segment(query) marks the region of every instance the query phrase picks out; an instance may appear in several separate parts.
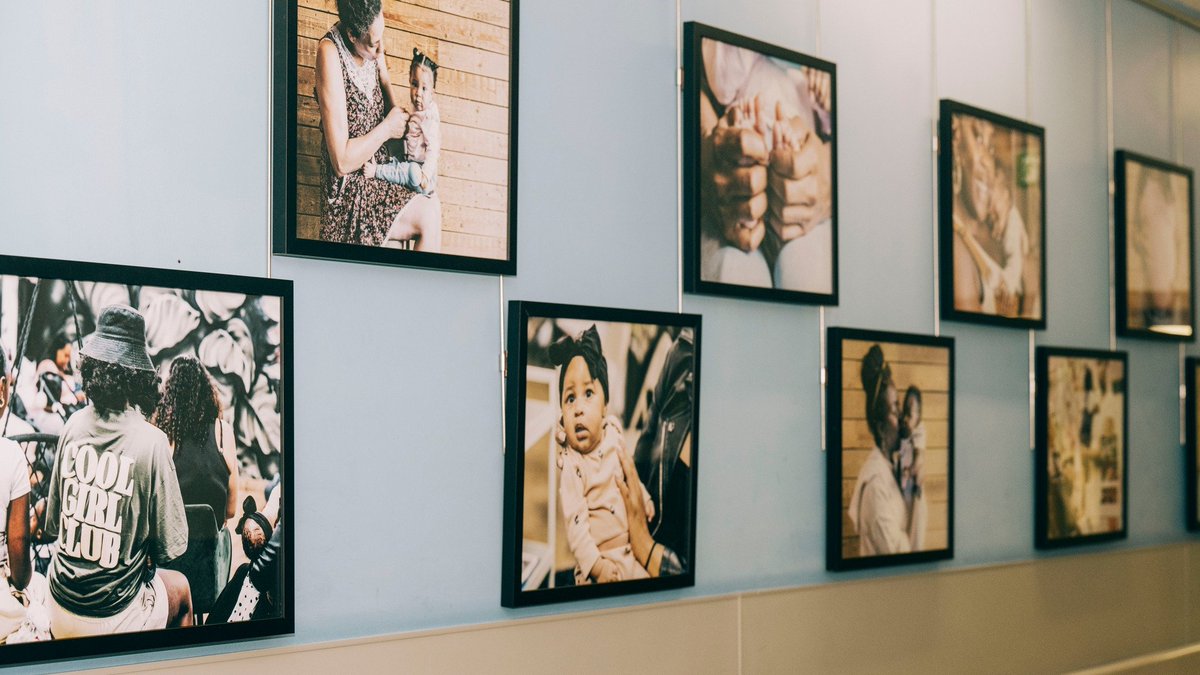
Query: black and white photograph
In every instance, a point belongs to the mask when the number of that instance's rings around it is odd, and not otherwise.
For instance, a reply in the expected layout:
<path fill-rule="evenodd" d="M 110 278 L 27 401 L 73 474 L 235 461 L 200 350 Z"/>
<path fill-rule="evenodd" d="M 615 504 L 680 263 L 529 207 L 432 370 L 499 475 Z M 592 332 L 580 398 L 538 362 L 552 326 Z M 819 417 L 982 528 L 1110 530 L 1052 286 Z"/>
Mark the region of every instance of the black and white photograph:
<path fill-rule="evenodd" d="M 511 607 L 692 586 L 695 578 L 696 486 L 699 451 L 699 410 L 700 316 L 693 315 L 522 302 L 510 304 L 502 604 Z"/>
<path fill-rule="evenodd" d="M 0 485 L 8 512 L 0 555 L 8 586 L 0 592 L 0 662 L 106 653 L 292 632 L 292 543 L 288 526 L 291 476 L 290 363 L 291 281 L 0 256 Z"/>
<path fill-rule="evenodd" d="M 1194 340 L 1195 319 L 1192 208 L 1192 185 L 1193 173 L 1191 169 L 1120 149 L 1115 156 L 1116 190 L 1115 198 L 1117 285 L 1117 330 L 1121 335 L 1189 341 Z"/>
<path fill-rule="evenodd" d="M 1126 353 L 1068 348 L 1038 347 L 1036 354 L 1037 397 L 1036 402 L 1035 544 L 1041 549 L 1125 538 L 1128 507 L 1128 380 Z"/>
<path fill-rule="evenodd" d="M 836 66 L 831 62 L 698 23 L 684 23 L 684 284 L 687 291 L 785 302 L 837 305 L 838 295 Z"/>
<path fill-rule="evenodd" d="M 953 558 L 954 468 L 954 343 L 952 338 L 833 327 L 828 332 L 827 443 L 827 569 L 837 571 Z"/>

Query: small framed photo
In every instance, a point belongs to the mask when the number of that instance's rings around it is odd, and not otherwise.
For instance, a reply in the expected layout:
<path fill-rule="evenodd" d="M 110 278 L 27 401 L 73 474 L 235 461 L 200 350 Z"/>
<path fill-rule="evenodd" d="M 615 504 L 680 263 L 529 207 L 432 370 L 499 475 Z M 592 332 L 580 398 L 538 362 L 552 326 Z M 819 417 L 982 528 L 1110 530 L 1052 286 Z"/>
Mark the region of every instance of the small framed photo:
<path fill-rule="evenodd" d="M 684 23 L 683 165 L 684 283 L 688 292 L 797 303 L 836 305 L 838 301 L 838 256 L 836 68 L 833 63 L 695 22 Z"/>
<path fill-rule="evenodd" d="M 502 605 L 514 607 L 693 586 L 695 577 L 696 493 L 699 454 L 700 316 L 694 315 L 515 301 L 509 305 Z"/>
<path fill-rule="evenodd" d="M 494 274 L 516 274 L 517 72 L 519 1 L 459 0 L 448 4 L 395 0 L 276 0 L 273 4 L 273 94 L 272 235 L 274 253 L 336 260 Z"/>
<path fill-rule="evenodd" d="M 1038 347 L 1036 353 L 1035 545 L 1039 548 L 1052 548 L 1125 538 L 1127 530 L 1128 390 L 1127 356 L 1124 352 Z"/>
<path fill-rule="evenodd" d="M 828 331 L 827 374 L 827 568 L 836 571 L 921 562 L 953 558 L 954 545 L 954 343 L 952 338 L 832 327 Z"/>
<path fill-rule="evenodd" d="M 1193 531 L 1200 530 L 1200 436 L 1198 427 L 1200 421 L 1200 393 L 1197 388 L 1200 383 L 1200 357 L 1187 357 L 1185 365 L 1186 400 L 1185 421 L 1185 463 L 1187 496 L 1186 503 L 1186 522 L 1188 529 Z"/>
<path fill-rule="evenodd" d="M 1189 341 L 1194 340 L 1195 311 L 1194 288 L 1192 169 L 1179 166 L 1124 150 L 1117 150 L 1115 158 L 1116 193 L 1115 200 L 1117 330 L 1123 336 Z"/>
<path fill-rule="evenodd" d="M 7 507 L 4 536 L 29 545 L 0 551 L 6 576 L 0 578 L 0 664 L 67 659 L 294 633 L 293 426 L 292 285 L 290 281 L 0 255 L 0 502 Z"/>
<path fill-rule="evenodd" d="M 940 102 L 938 173 L 939 192 L 940 304 L 943 319 L 1034 329 L 1046 326 L 1045 176 L 1044 131 L 1041 127 L 945 99 Z"/>

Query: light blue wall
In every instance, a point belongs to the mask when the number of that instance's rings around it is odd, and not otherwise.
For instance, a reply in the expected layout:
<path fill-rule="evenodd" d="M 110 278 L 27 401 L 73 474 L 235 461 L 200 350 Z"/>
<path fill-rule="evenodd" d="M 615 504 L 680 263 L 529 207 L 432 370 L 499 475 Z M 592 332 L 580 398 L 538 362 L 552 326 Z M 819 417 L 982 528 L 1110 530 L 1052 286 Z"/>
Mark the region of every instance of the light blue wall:
<path fill-rule="evenodd" d="M 1028 332 L 944 323 L 942 333 L 957 338 L 956 558 L 944 563 L 835 576 L 824 572 L 824 456 L 820 444 L 818 308 L 685 296 L 683 309 L 704 314 L 697 587 L 682 591 L 516 611 L 499 608 L 502 485 L 499 279 L 275 257 L 272 272 L 296 281 L 296 514 L 297 634 L 251 645 L 278 646 L 772 587 L 805 585 L 1040 557 L 1032 545 L 1032 455 L 1028 447 Z M 1037 344 L 1107 348 L 1109 330 L 1105 2 L 760 0 L 753 11 L 726 0 L 681 0 L 682 19 L 703 21 L 838 63 L 841 306 L 825 311 L 826 324 L 927 333 L 934 331 L 934 178 L 931 142 L 937 97 L 951 97 L 1047 127 L 1048 329 L 1035 335 Z M 7 27 L 0 79 L 0 228 L 6 253 L 257 275 L 268 272 L 269 10 L 264 2 L 166 3 L 154 0 L 0 3 L 0 25 Z M 504 298 L 674 310 L 678 301 L 677 235 L 676 8 L 675 2 L 523 0 L 520 63 L 519 276 L 503 281 Z M 1198 166 L 1200 153 L 1200 35 L 1126 0 L 1113 0 L 1114 129 L 1117 146 Z M 1131 367 L 1130 537 L 1103 549 L 1137 547 L 1184 539 L 1182 459 L 1178 443 L 1178 347 L 1123 340 Z M 109 665 L 241 649 L 244 644 L 90 660 L 79 666 Z"/>

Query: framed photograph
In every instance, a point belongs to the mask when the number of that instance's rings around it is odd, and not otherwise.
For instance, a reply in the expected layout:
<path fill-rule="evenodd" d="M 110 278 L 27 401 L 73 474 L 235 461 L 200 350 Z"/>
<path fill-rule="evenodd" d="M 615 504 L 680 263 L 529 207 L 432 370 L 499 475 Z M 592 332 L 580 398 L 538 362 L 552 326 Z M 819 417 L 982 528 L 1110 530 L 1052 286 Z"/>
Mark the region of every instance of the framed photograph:
<path fill-rule="evenodd" d="M 699 454 L 700 316 L 694 315 L 515 301 L 509 304 L 502 605 L 514 607 L 693 586 L 695 577 L 696 493 Z"/>
<path fill-rule="evenodd" d="M 1200 357 L 1187 357 L 1185 365 L 1186 401 L 1185 406 L 1185 464 L 1187 497 L 1185 506 L 1186 514 L 1185 521 L 1189 530 L 1200 530 L 1200 437 L 1197 426 L 1200 422 L 1200 392 L 1196 389 L 1200 381 L 1197 377 L 1200 372 Z"/>
<path fill-rule="evenodd" d="M 0 663 L 64 659 L 294 633 L 294 540 L 289 515 L 292 511 L 292 285 L 289 281 L 53 260 L 0 256 L 0 475 L 0 503 L 7 504 L 0 563 L 7 577 L 0 577 Z M 29 541 L 22 551 L 12 541 Z"/>
<path fill-rule="evenodd" d="M 832 327 L 828 330 L 827 373 L 827 569 L 837 571 L 930 561 L 953 558 L 954 545 L 954 338 Z"/>
<path fill-rule="evenodd" d="M 517 60 L 519 1 L 461 0 L 447 4 L 393 0 L 273 0 L 274 87 L 272 195 L 273 247 L 276 254 L 493 274 L 516 274 Z"/>
<path fill-rule="evenodd" d="M 1125 538 L 1127 529 L 1128 391 L 1127 355 L 1123 352 L 1038 347 L 1036 355 L 1035 543 L 1038 548 L 1050 548 Z"/>
<path fill-rule="evenodd" d="M 1046 326 L 1045 177 L 1044 130 L 1040 127 L 950 100 L 940 101 L 938 172 L 939 191 L 940 291 L 941 316 L 946 319 L 1032 329 Z"/>
<path fill-rule="evenodd" d="M 836 68 L 833 63 L 698 23 L 684 23 L 683 163 L 684 283 L 688 292 L 797 303 L 837 305 L 838 299 Z"/>
<path fill-rule="evenodd" d="M 1194 293 L 1192 169 L 1119 149 L 1115 156 L 1115 203 L 1117 330 L 1122 336 L 1194 341 L 1195 308 Z"/>

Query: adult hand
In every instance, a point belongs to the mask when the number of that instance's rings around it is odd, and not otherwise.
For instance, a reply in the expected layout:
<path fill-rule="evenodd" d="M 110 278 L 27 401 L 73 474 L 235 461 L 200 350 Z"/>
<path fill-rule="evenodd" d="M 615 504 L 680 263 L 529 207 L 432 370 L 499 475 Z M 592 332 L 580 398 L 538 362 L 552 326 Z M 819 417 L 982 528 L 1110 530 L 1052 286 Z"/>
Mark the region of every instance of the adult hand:
<path fill-rule="evenodd" d="M 757 249 L 765 234 L 763 218 L 769 204 L 766 195 L 768 154 L 766 141 L 768 132 L 765 119 L 762 115 L 760 99 L 755 99 L 731 106 L 708 137 L 712 155 L 711 187 L 717 228 L 726 241 L 744 251 L 749 252 Z"/>
<path fill-rule="evenodd" d="M 649 557 L 655 542 L 649 530 L 642 495 L 641 483 L 634 464 L 628 455 L 623 445 L 619 445 L 617 453 L 623 472 L 623 477 L 617 480 L 617 486 L 626 505 L 630 541 L 632 552 L 636 560 L 644 567 L 649 567 Z"/>
<path fill-rule="evenodd" d="M 597 561 L 594 565 L 591 574 L 592 578 L 598 583 L 606 583 L 620 581 L 620 569 L 616 563 L 601 557 Z"/>
<path fill-rule="evenodd" d="M 829 151 L 816 134 L 798 118 L 785 119 L 781 106 L 777 105 L 775 113 L 776 120 L 772 133 L 773 143 L 769 166 L 770 208 L 766 219 L 780 239 L 785 242 L 803 235 L 806 231 L 831 214 L 832 192 L 829 176 L 823 169 Z"/>
<path fill-rule="evenodd" d="M 387 127 L 390 138 L 394 139 L 398 139 L 403 137 L 405 133 L 410 114 L 402 108 L 397 106 L 389 110 L 382 123 Z"/>

